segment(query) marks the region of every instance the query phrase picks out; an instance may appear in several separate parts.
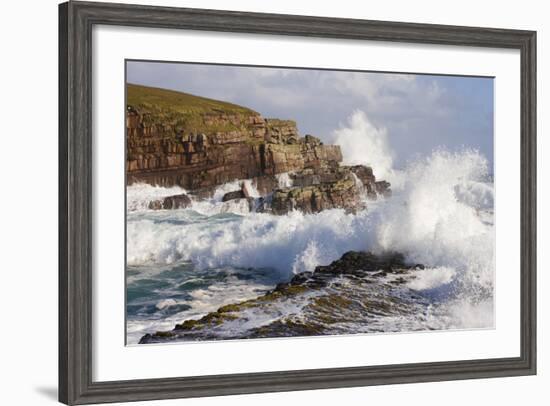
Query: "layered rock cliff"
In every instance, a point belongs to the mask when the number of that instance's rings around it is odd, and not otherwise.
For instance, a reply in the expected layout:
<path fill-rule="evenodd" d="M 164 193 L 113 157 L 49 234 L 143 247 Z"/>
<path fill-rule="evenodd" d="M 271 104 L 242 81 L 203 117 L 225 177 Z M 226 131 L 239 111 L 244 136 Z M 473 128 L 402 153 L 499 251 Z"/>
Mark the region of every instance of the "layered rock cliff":
<path fill-rule="evenodd" d="M 338 145 L 325 145 L 316 137 L 309 135 L 300 137 L 295 121 L 263 118 L 258 112 L 237 105 L 173 91 L 129 84 L 127 88 L 127 110 L 126 114 L 127 136 L 127 184 L 141 182 L 163 186 L 177 185 L 196 195 L 209 194 L 216 186 L 239 179 L 253 179 L 260 194 L 273 196 L 273 212 L 278 215 L 294 209 L 312 212 L 334 207 L 357 208 L 359 188 L 364 186 L 371 197 L 388 192 L 389 186 L 376 181 L 371 168 L 363 166 L 349 167 L 340 165 L 343 156 Z M 291 188 L 280 189 L 276 175 L 290 172 L 293 184 Z"/>

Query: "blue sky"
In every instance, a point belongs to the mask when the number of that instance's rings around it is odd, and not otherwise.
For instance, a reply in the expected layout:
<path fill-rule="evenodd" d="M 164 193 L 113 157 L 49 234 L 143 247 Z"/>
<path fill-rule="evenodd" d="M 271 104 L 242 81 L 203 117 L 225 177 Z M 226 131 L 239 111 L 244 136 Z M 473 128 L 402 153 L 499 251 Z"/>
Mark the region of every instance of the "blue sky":
<path fill-rule="evenodd" d="M 177 90 L 202 96 L 231 102 L 248 107 L 267 117 L 295 120 L 302 135 L 311 134 L 318 136 L 327 143 L 333 142 L 338 131 L 353 126 L 352 116 L 358 114 L 369 124 L 360 126 L 361 131 L 374 131 L 374 136 L 381 133 L 385 137 L 396 168 L 402 168 L 410 160 L 430 154 L 432 150 L 443 148 L 452 151 L 459 150 L 464 147 L 477 149 L 488 159 L 489 165 L 493 166 L 493 79 L 468 77 L 315 70 L 305 69 L 290 69 L 154 62 L 136 62 L 127 63 L 127 82 Z"/>

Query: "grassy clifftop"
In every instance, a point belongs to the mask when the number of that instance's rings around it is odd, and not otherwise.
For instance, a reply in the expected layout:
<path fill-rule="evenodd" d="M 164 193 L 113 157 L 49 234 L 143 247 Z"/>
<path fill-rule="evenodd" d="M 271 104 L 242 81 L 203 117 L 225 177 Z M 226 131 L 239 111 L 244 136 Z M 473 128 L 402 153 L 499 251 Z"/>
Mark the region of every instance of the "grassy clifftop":
<path fill-rule="evenodd" d="M 204 132 L 205 133 L 226 132 L 238 130 L 242 131 L 250 126 L 250 116 L 259 116 L 259 113 L 245 107 L 230 103 L 176 91 L 132 84 L 127 84 L 127 106 L 129 110 L 134 110 L 141 118 L 141 122 L 144 127 L 169 128 L 173 131 L 171 134 Z"/>
<path fill-rule="evenodd" d="M 259 114 L 252 110 L 235 104 L 193 95 L 191 94 L 158 88 L 132 84 L 127 84 L 127 104 L 131 106 L 141 113 L 152 113 L 163 110 L 183 114 L 206 114 L 210 113 L 215 114 L 223 113 L 230 114 L 237 114 L 254 115 Z"/>

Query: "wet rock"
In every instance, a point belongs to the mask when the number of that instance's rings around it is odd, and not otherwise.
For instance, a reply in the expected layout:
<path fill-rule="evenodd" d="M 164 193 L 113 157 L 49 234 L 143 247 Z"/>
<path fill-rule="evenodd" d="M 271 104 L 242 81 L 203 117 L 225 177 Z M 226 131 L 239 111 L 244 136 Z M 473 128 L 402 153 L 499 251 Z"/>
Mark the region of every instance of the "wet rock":
<path fill-rule="evenodd" d="M 390 183 L 382 180 L 383 181 L 379 181 L 375 182 L 375 187 L 376 193 L 384 196 L 387 197 L 391 196 L 391 194 Z"/>
<path fill-rule="evenodd" d="M 185 194 L 181 194 L 179 195 L 169 196 L 162 199 L 155 200 L 150 202 L 148 207 L 153 210 L 170 209 L 175 209 L 186 208 L 192 205 L 191 199 Z"/>
<path fill-rule="evenodd" d="M 325 266 L 318 266 L 315 270 L 315 272 L 332 273 L 348 273 L 356 271 L 369 272 L 382 271 L 391 271 L 395 269 L 406 268 L 414 268 L 414 265 L 406 265 L 402 254 L 393 252 L 376 255 L 371 252 L 357 251 L 349 251 L 343 255 L 340 259 L 333 262 L 329 265 Z"/>
<path fill-rule="evenodd" d="M 247 199 L 251 198 L 250 194 L 245 184 L 243 182 L 239 190 L 229 192 L 225 194 L 222 198 L 222 202 L 225 202 L 230 200 L 239 199 Z"/>
<path fill-rule="evenodd" d="M 310 288 L 314 288 L 326 286 L 333 278 L 342 275 L 348 275 L 356 277 L 383 278 L 390 274 L 398 275 L 407 273 L 413 270 L 420 270 L 425 268 L 420 264 L 406 264 L 403 255 L 399 253 L 390 252 L 376 255 L 371 252 L 357 251 L 349 251 L 339 259 L 326 266 L 317 266 L 313 272 L 305 272 L 297 274 L 287 283 L 282 283 L 276 286 L 275 291 L 283 291 L 291 286 L 306 286 Z"/>
<path fill-rule="evenodd" d="M 222 205 L 221 212 L 235 212 L 233 211 L 242 212 L 250 212 L 255 211 L 256 206 L 256 202 L 254 198 L 249 197 L 247 198 L 237 198 L 228 200 L 224 202 L 224 205 Z"/>
<path fill-rule="evenodd" d="M 226 193 L 222 198 L 222 202 L 225 202 L 230 200 L 246 198 L 246 197 L 243 191 L 241 190 L 236 190 L 238 191 L 234 191 Z"/>
<path fill-rule="evenodd" d="M 256 298 L 239 303 L 227 304 L 199 319 L 186 320 L 179 324 L 172 330 L 143 336 L 140 342 L 142 344 L 181 340 L 234 338 L 286 337 L 330 334 L 334 325 L 340 325 L 347 322 L 356 325 L 359 320 L 367 320 L 371 317 L 402 315 L 408 312 L 418 312 L 418 306 L 423 306 L 422 298 L 416 295 L 407 295 L 414 302 L 408 303 L 402 295 L 392 293 L 411 278 L 415 278 L 414 273 L 424 268 L 421 264 L 406 264 L 403 254 L 391 252 L 376 255 L 371 252 L 349 251 L 339 259 L 326 266 L 317 266 L 313 272 L 304 272 L 296 275 L 288 282 L 280 283 L 272 290 Z M 240 321 L 247 322 L 247 311 L 260 311 L 277 303 L 284 304 L 293 300 L 303 307 L 299 317 L 285 316 L 270 320 L 267 324 L 239 333 L 218 335 L 225 323 Z"/>
<path fill-rule="evenodd" d="M 376 182 L 372 168 L 362 165 L 356 165 L 354 166 L 330 166 L 319 168 L 308 168 L 292 174 L 291 177 L 294 187 L 299 187 L 318 186 L 323 184 L 337 182 L 354 177 L 355 185 L 360 193 L 366 193 L 368 198 L 372 199 L 376 199 L 378 195 L 388 196 L 391 192 L 390 187 L 390 183 L 385 181 Z"/>
<path fill-rule="evenodd" d="M 327 209 L 338 208 L 342 208 L 354 211 L 360 207 L 360 196 L 359 191 L 354 181 L 348 177 L 339 181 L 311 186 L 281 189 L 275 191 L 272 196 L 271 209 L 273 214 L 282 215 L 294 210 L 299 210 L 305 213 L 316 213 Z"/>
<path fill-rule="evenodd" d="M 376 181 L 372 168 L 364 165 L 357 165 L 348 167 L 350 170 L 352 172 L 359 178 L 364 185 L 368 184 L 373 183 Z"/>
<path fill-rule="evenodd" d="M 318 324 L 306 323 L 300 320 L 287 319 L 283 320 L 277 320 L 264 326 L 259 327 L 254 329 L 248 333 L 248 338 L 284 337 L 293 337 L 308 336 L 323 335 L 324 333 L 323 327 Z"/>

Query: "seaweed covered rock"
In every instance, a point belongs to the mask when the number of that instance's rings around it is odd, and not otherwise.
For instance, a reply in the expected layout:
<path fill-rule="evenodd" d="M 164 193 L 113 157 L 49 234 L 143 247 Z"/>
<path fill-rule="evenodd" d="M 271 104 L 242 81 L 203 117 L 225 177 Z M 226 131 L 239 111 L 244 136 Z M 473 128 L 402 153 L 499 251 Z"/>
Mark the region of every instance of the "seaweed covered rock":
<path fill-rule="evenodd" d="M 390 271 L 397 269 L 416 267 L 422 267 L 422 265 L 406 265 L 404 256 L 400 253 L 392 252 L 376 255 L 371 252 L 357 251 L 349 251 L 339 259 L 326 266 L 320 266 L 316 267 L 315 272 L 337 274 L 363 272 Z"/>
<path fill-rule="evenodd" d="M 376 323 L 380 315 L 399 316 L 409 313 L 414 314 L 424 311 L 429 302 L 423 300 L 415 292 L 402 287 L 409 280 L 416 278 L 416 273 L 425 268 L 419 264 L 407 264 L 402 254 L 390 252 L 377 255 L 371 252 L 351 251 L 329 265 L 316 267 L 313 272 L 304 272 L 296 275 L 288 282 L 280 283 L 272 290 L 253 299 L 238 303 L 227 304 L 198 319 L 190 319 L 178 324 L 171 331 L 164 331 L 144 335 L 139 342 L 144 344 L 183 340 L 196 340 L 321 335 L 330 333 L 339 328 L 345 333 L 355 333 L 370 329 L 372 324 Z M 244 333 L 235 336 L 234 322 L 248 326 Z M 300 308 L 299 316 L 295 317 L 288 309 Z"/>
<path fill-rule="evenodd" d="M 331 279 L 340 275 L 347 275 L 359 277 L 369 276 L 380 277 L 387 276 L 388 273 L 397 275 L 416 270 L 424 269 L 423 264 L 407 264 L 404 257 L 401 253 L 393 252 L 382 253 L 377 255 L 371 252 L 359 251 L 349 251 L 339 259 L 326 266 L 317 266 L 313 272 L 304 272 L 297 274 L 288 282 L 277 285 L 275 290 L 284 289 L 290 286 L 305 286 L 314 287 L 325 286 Z"/>

